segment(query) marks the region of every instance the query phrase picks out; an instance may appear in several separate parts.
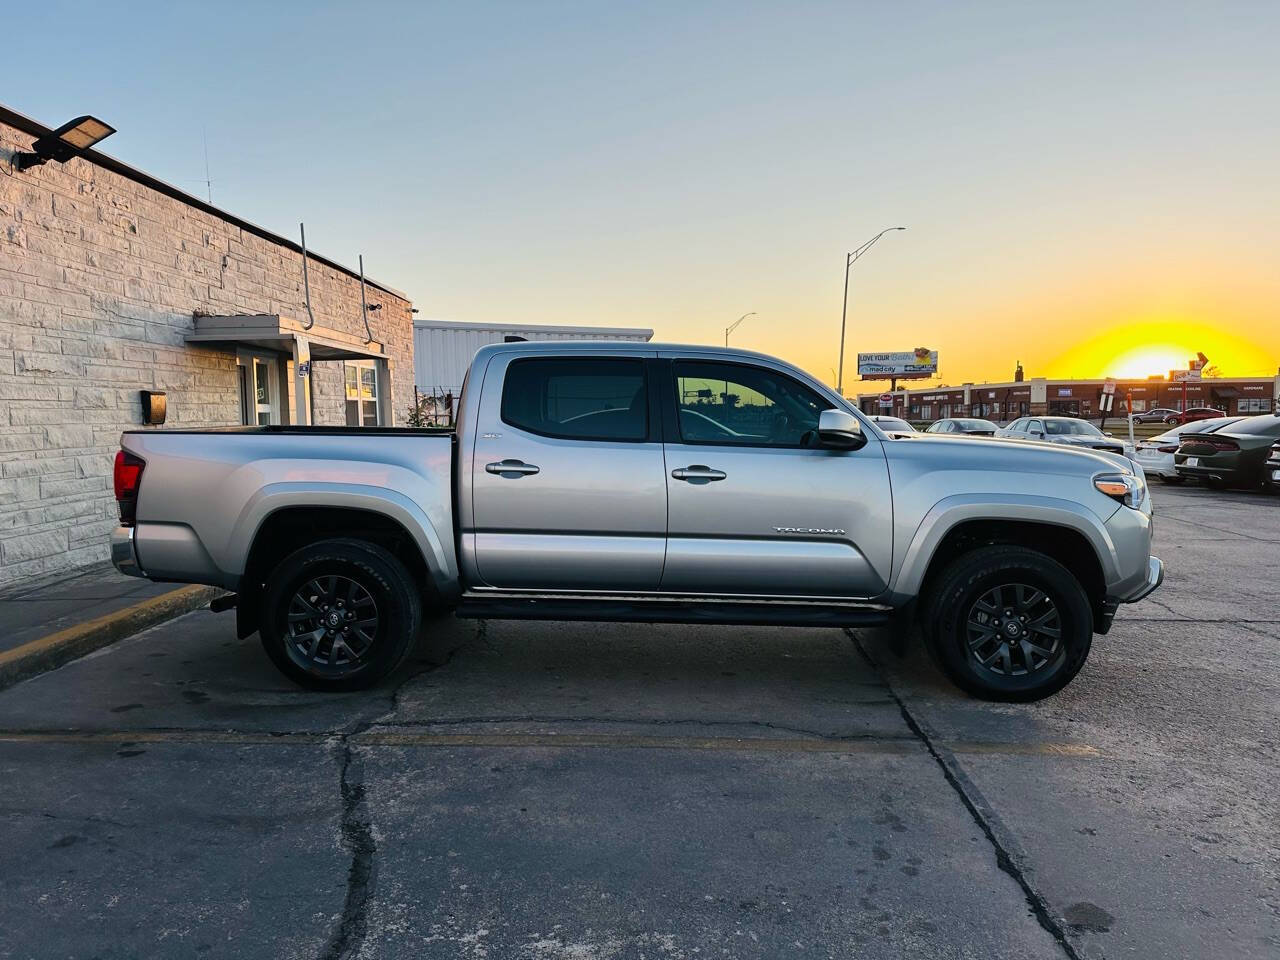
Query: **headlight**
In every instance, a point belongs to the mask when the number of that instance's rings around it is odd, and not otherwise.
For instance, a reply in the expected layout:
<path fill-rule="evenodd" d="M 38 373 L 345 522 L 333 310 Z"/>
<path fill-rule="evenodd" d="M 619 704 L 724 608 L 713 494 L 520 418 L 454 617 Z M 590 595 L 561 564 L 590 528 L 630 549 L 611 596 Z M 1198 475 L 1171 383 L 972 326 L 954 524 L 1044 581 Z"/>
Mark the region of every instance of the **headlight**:
<path fill-rule="evenodd" d="M 1099 491 L 1131 508 L 1139 508 L 1146 496 L 1146 484 L 1142 478 L 1127 474 L 1111 474 L 1094 477 L 1094 485 Z"/>

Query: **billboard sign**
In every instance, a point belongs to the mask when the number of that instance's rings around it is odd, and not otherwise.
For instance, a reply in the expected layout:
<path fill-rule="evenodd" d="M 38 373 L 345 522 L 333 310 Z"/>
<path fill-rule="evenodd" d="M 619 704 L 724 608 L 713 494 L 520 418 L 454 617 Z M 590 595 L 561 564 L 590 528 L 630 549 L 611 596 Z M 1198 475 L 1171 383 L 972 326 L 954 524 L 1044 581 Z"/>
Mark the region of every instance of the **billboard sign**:
<path fill-rule="evenodd" d="M 936 376 L 938 367 L 938 351 L 926 348 L 917 348 L 912 351 L 881 353 L 857 353 L 857 362 L 858 372 L 862 379 L 917 378 L 924 378 Z"/>

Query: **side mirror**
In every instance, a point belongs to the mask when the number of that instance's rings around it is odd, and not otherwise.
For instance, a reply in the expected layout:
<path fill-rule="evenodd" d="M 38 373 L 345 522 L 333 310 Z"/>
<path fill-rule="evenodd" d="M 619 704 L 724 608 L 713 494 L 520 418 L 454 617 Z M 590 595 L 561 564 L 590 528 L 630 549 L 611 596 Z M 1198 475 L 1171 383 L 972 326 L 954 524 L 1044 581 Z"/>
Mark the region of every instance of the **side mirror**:
<path fill-rule="evenodd" d="M 856 417 L 845 411 L 833 408 L 821 412 L 818 427 L 819 440 L 823 446 L 840 449 L 857 449 L 866 444 L 866 438 L 862 431 L 860 423 Z"/>
<path fill-rule="evenodd" d="M 1029 434 L 1031 436 L 1038 439 L 1044 439 L 1045 435 L 1044 431 L 1030 431 Z"/>
<path fill-rule="evenodd" d="M 1112 437 L 1114 436 L 1112 432 L 1105 432 L 1104 436 L 1108 437 Z"/>

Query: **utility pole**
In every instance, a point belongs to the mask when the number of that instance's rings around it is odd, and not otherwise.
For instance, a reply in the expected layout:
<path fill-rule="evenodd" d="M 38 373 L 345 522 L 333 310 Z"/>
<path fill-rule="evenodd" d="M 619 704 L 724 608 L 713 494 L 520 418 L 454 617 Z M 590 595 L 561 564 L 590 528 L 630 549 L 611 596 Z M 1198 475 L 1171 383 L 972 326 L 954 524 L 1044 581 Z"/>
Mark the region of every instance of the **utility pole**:
<path fill-rule="evenodd" d="M 754 312 L 750 312 L 744 314 L 725 329 L 725 346 L 729 347 L 729 335 L 748 317 L 758 315 Z"/>

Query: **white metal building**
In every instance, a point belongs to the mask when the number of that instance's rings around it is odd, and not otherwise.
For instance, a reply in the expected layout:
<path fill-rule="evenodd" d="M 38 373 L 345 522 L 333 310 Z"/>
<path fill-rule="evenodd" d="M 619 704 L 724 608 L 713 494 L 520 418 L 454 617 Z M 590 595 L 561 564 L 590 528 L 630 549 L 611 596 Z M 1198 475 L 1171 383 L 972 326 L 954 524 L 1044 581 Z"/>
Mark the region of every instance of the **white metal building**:
<path fill-rule="evenodd" d="M 460 391 L 463 378 L 475 353 L 483 346 L 516 337 L 530 341 L 561 340 L 606 340 L 648 342 L 653 336 L 653 329 L 517 324 L 502 325 L 428 320 L 414 320 L 414 350 L 415 380 L 418 390 L 425 395 L 451 394 L 455 399 Z"/>

